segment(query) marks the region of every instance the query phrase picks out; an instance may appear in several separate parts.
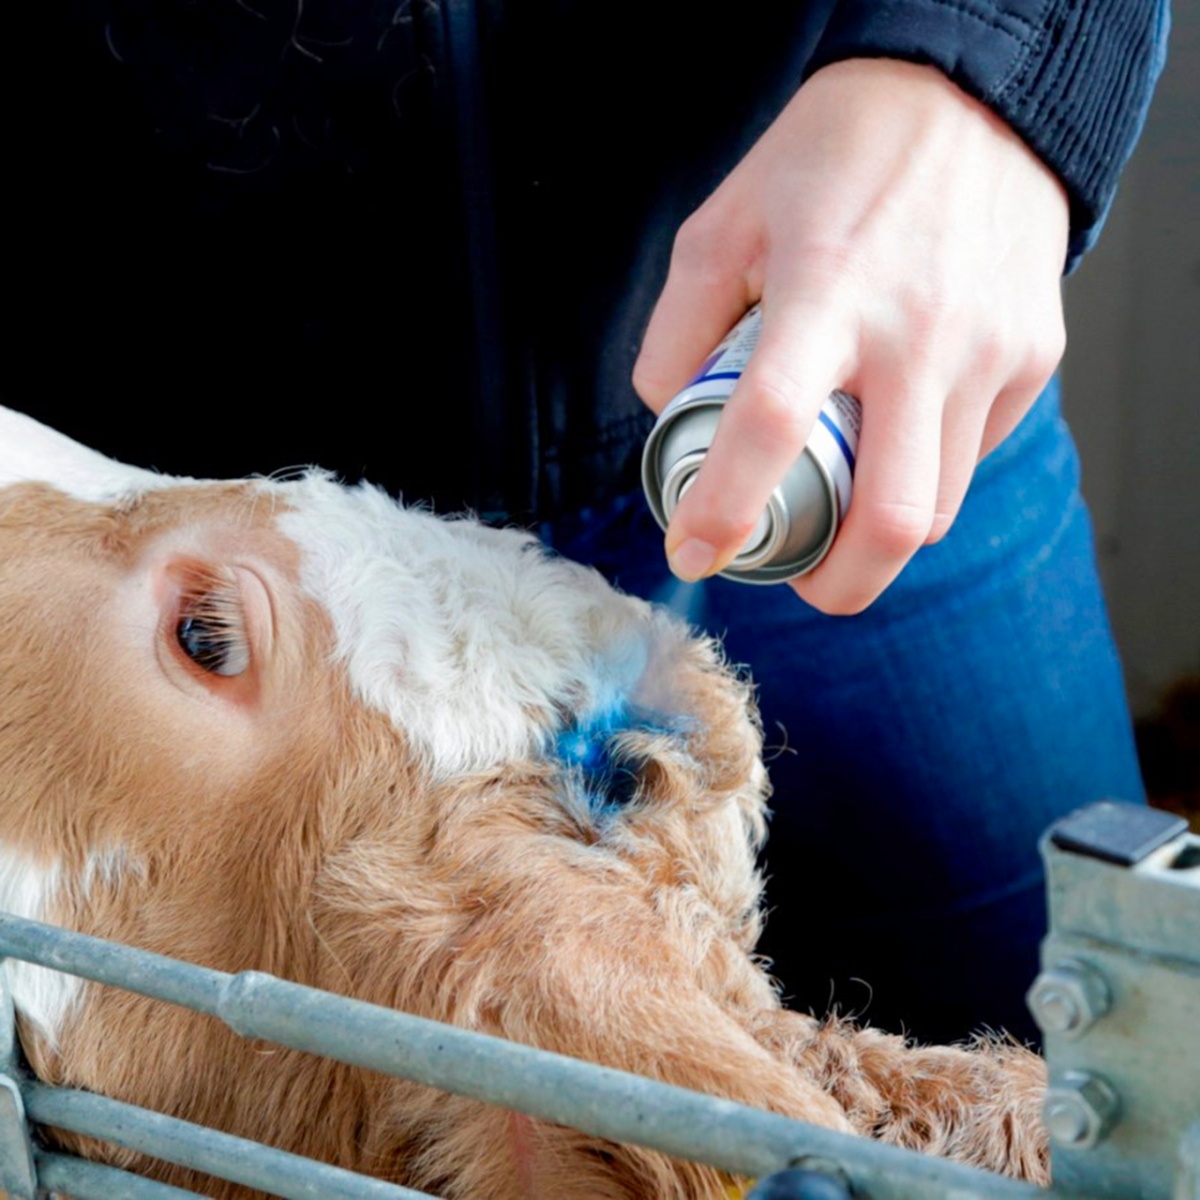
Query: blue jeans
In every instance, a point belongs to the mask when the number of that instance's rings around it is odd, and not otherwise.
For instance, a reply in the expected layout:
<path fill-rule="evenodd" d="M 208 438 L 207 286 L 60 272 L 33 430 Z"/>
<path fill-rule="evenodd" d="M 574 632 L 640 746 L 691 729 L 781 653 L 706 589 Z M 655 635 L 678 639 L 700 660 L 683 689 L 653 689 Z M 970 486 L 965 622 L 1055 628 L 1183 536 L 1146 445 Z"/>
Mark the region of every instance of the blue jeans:
<path fill-rule="evenodd" d="M 805 605 L 789 589 L 752 587 L 720 580 L 681 585 L 665 569 L 659 531 L 639 494 L 549 525 L 541 532 L 563 554 L 596 565 L 625 591 L 672 604 L 694 624 L 722 636 L 732 661 L 747 664 L 758 688 L 774 795 L 766 856 L 768 920 L 762 947 L 794 1008 L 838 1011 L 924 1039 L 950 1040 L 987 1026 L 1035 1039 L 1023 997 L 1036 969 L 1038 945 L 1045 928 L 1043 877 L 1036 841 L 1049 823 L 1075 807 L 1106 796 L 1144 799 L 1123 684 L 1097 576 L 1089 519 L 1079 493 L 1077 457 L 1052 383 L 1013 436 L 981 464 L 957 522 L 942 543 L 922 549 L 887 593 L 861 616 L 829 618 Z"/>

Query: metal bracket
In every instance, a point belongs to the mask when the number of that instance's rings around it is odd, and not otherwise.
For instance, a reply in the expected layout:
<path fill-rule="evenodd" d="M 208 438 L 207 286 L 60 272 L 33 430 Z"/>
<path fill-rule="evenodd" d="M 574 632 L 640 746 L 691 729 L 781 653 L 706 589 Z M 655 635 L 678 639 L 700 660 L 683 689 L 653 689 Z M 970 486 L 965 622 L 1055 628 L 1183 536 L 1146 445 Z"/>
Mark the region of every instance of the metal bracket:
<path fill-rule="evenodd" d="M 1200 838 L 1187 832 L 1186 821 L 1139 806 L 1106 801 L 1084 808 L 1053 827 L 1041 841 L 1047 872 L 1051 931 L 1042 948 L 1043 970 L 1029 993 L 1030 1008 L 1043 1031 L 1050 1081 L 1045 1112 L 1052 1143 L 1054 1186 L 1110 1200 L 1200 1200 L 1195 1127 L 1200 1120 Z"/>

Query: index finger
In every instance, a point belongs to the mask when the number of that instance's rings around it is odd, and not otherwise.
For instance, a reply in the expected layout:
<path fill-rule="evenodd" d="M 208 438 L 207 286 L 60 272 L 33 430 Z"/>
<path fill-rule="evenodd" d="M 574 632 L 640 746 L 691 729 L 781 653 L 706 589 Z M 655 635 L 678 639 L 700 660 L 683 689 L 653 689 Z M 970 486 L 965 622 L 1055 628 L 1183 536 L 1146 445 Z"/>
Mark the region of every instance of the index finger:
<path fill-rule="evenodd" d="M 831 303 L 796 301 L 764 307 L 760 341 L 722 412 L 716 433 L 694 484 L 679 501 L 667 530 L 666 550 L 671 569 L 680 579 L 695 580 L 723 569 L 735 557 L 757 525 L 772 493 L 802 452 L 823 402 L 850 372 L 853 349 L 850 324 Z"/>
<path fill-rule="evenodd" d="M 672 251 L 667 279 L 652 313 L 633 372 L 634 390 L 653 411 L 660 412 L 675 393 L 684 387 L 697 368 L 752 305 L 759 291 L 750 291 L 748 267 L 755 242 L 742 235 L 712 197 L 679 229 Z"/>

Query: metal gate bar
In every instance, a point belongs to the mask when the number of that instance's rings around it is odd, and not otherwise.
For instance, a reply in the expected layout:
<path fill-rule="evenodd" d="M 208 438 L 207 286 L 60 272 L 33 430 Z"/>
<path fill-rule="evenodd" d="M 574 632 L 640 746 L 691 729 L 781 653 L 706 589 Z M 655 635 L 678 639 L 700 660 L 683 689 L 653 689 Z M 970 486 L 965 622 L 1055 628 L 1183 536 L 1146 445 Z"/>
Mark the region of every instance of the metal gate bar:
<path fill-rule="evenodd" d="M 148 1179 L 112 1167 L 62 1154 L 38 1151 L 35 1156 L 39 1186 L 45 1190 L 66 1192 L 75 1200 L 205 1200 L 200 1194 Z"/>
<path fill-rule="evenodd" d="M 253 971 L 231 975 L 9 915 L 0 915 L 0 953 L 186 1006 L 218 1017 L 243 1036 L 260 1038 L 477 1099 L 610 1140 L 640 1145 L 753 1178 L 770 1174 L 806 1157 L 838 1163 L 855 1189 L 875 1200 L 971 1196 L 1000 1200 L 1048 1200 L 1041 1188 L 954 1163 L 828 1130 L 674 1086 L 305 987 Z"/>
<path fill-rule="evenodd" d="M 36 1169 L 23 1100 L 11 1065 L 7 1063 L 0 1067 L 5 1073 L 0 1079 L 0 1191 L 21 1199 L 34 1194 L 37 1184 Z M 7 1001 L 7 995 L 0 975 L 0 1001 Z M 0 1010 L 8 1006 L 0 1003 Z M 8 1016 L 11 1022 L 11 1008 Z"/>
<path fill-rule="evenodd" d="M 1042 1188 L 826 1129 L 633 1075 L 287 982 L 256 971 L 228 974 L 6 914 L 0 917 L 0 953 L 213 1014 L 243 1036 L 259 1038 L 481 1100 L 611 1140 L 629 1142 L 750 1177 L 772 1174 L 802 1157 L 813 1156 L 840 1162 L 853 1184 L 877 1200 L 903 1200 L 913 1195 L 987 1195 L 996 1200 L 1034 1200 L 1045 1197 Z"/>
<path fill-rule="evenodd" d="M 40 1124 L 82 1133 L 223 1179 L 271 1193 L 285 1200 L 437 1200 L 429 1194 L 369 1177 L 96 1094 L 32 1082 L 22 1089 L 28 1116 Z"/>
<path fill-rule="evenodd" d="M 0 913 L 0 967 L 5 954 L 215 1015 L 237 1032 L 472 1097 L 612 1140 L 638 1144 L 754 1177 L 799 1164 L 806 1178 L 877 1200 L 1200 1200 L 1200 1096 L 1195 1085 L 1200 969 L 1195 933 L 1200 926 L 1200 839 L 1167 815 L 1105 800 L 1063 819 L 1042 840 L 1049 878 L 1051 934 L 1043 945 L 1044 968 L 1030 993 L 1031 1005 L 1044 1031 L 1051 1079 L 1047 1097 L 1055 1183 L 1048 1191 L 939 1159 L 822 1129 L 675 1087 L 318 991 L 252 972 L 234 976 Z M 31 1137 L 28 1116 L 151 1151 L 142 1131 L 127 1139 L 130 1113 L 156 1137 L 188 1139 L 178 1161 L 192 1165 L 195 1145 L 211 1145 L 215 1132 L 84 1093 L 48 1088 L 23 1071 L 5 973 L 0 969 L 0 1187 L 17 1200 L 45 1197 L 47 1187 L 69 1192 L 79 1200 L 186 1200 L 192 1193 L 43 1149 Z M 237 1157 L 217 1150 L 197 1168 L 218 1176 L 242 1169 Z M 311 1200 L 306 1184 L 323 1165 L 287 1155 L 306 1174 L 298 1190 L 282 1194 Z M 281 1172 L 270 1169 L 261 1183 L 277 1196 Z M 252 1143 L 249 1152 L 280 1153 Z M 784 1187 L 781 1176 L 762 1188 Z"/>

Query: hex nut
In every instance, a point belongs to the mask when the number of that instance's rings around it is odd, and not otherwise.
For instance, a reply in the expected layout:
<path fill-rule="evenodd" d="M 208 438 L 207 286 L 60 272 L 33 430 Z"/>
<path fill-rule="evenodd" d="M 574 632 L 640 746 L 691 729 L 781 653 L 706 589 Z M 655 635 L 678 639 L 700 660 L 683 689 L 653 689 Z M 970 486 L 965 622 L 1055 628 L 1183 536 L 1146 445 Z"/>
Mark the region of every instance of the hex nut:
<path fill-rule="evenodd" d="M 1027 1004 L 1037 1023 L 1044 1033 L 1074 1038 L 1079 1036 L 1111 1008 L 1111 993 L 1104 977 L 1094 968 L 1081 960 L 1068 958 L 1058 961 L 1041 972 L 1027 994 Z"/>
<path fill-rule="evenodd" d="M 1047 1090 L 1043 1107 L 1044 1122 L 1051 1139 L 1060 1146 L 1073 1149 L 1086 1149 L 1098 1145 L 1112 1128 L 1119 1114 L 1119 1097 L 1113 1086 L 1101 1077 L 1083 1071 L 1068 1071 Z"/>

